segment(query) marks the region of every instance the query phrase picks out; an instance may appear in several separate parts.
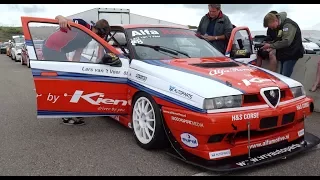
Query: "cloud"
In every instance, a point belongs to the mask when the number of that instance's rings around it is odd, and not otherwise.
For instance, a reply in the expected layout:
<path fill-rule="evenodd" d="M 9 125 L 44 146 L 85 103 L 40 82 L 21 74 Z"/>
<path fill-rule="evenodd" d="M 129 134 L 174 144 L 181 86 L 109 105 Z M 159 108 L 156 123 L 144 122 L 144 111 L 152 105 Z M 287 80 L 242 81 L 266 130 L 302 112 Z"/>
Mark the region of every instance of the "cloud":
<path fill-rule="evenodd" d="M 41 5 L 26 5 L 12 4 L 8 4 L 10 5 L 6 5 L 8 6 L 10 10 L 18 11 L 22 12 L 26 14 L 31 14 L 35 13 L 46 12 L 46 10 L 45 6 Z"/>

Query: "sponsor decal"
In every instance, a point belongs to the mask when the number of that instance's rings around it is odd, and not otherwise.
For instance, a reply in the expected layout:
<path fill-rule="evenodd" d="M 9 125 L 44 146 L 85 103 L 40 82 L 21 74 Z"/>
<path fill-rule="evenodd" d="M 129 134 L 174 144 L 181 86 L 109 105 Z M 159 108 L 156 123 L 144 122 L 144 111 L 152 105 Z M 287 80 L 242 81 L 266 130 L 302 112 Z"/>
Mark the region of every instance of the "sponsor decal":
<path fill-rule="evenodd" d="M 272 80 L 271 79 L 259 78 L 252 78 L 250 79 L 243 79 L 242 82 L 247 86 L 249 86 L 253 83 L 258 83 L 258 84 L 266 82 L 271 82 Z"/>
<path fill-rule="evenodd" d="M 190 99 L 192 99 L 193 95 L 191 94 L 178 89 L 176 87 L 172 86 L 170 86 L 169 89 L 170 92 L 173 92 L 183 97 Z"/>
<path fill-rule="evenodd" d="M 174 122 L 175 121 L 191 125 L 198 127 L 204 127 L 204 124 L 202 123 L 189 120 L 184 119 L 179 117 L 171 116 L 171 118 Z"/>
<path fill-rule="evenodd" d="M 304 136 L 304 129 L 302 129 L 298 131 L 298 135 L 299 137 Z"/>
<path fill-rule="evenodd" d="M 242 114 L 232 115 L 232 121 L 248 120 L 251 119 L 258 119 L 259 117 L 259 112 L 254 112 L 256 113 L 250 113 Z"/>
<path fill-rule="evenodd" d="M 193 148 L 198 147 L 198 140 L 192 135 L 188 133 L 184 133 L 180 135 L 181 139 L 181 140 L 186 146 L 191 147 Z"/>
<path fill-rule="evenodd" d="M 136 44 L 143 44 L 143 41 L 138 37 L 136 38 L 131 39 L 131 43 L 134 47 Z"/>
<path fill-rule="evenodd" d="M 147 77 L 140 74 L 136 74 L 136 76 L 135 77 L 139 80 L 143 81 L 144 83 L 147 79 Z"/>
<path fill-rule="evenodd" d="M 309 102 L 305 102 L 305 103 L 300 104 L 296 106 L 297 110 L 301 110 L 302 109 L 310 107 L 309 106 Z"/>
<path fill-rule="evenodd" d="M 132 37 L 138 36 L 153 35 L 159 35 L 159 32 L 155 30 L 143 29 L 145 30 L 136 30 L 132 31 Z"/>
<path fill-rule="evenodd" d="M 248 146 L 249 149 L 249 146 L 251 150 L 252 149 L 266 146 L 278 143 L 279 142 L 284 141 L 289 139 L 289 134 L 288 134 L 284 136 L 280 136 L 276 138 L 272 139 L 268 139 L 261 143 L 251 144 L 253 145 Z"/>
<path fill-rule="evenodd" d="M 211 70 L 209 73 L 209 75 L 214 76 L 221 76 L 225 74 L 226 73 L 241 72 L 252 72 L 255 70 L 253 69 L 246 68 L 242 69 L 234 68 L 231 68 L 227 69 L 221 69 Z"/>
<path fill-rule="evenodd" d="M 163 110 L 163 112 L 167 114 L 174 115 L 182 117 L 186 117 L 186 114 L 177 113 L 172 111 Z"/>
<path fill-rule="evenodd" d="M 215 159 L 225 157 L 231 156 L 231 152 L 229 148 L 228 150 L 224 150 L 212 152 L 209 152 L 209 158 L 211 159 Z"/>
<path fill-rule="evenodd" d="M 82 67 L 81 71 L 82 70 L 84 72 L 89 72 L 102 73 L 116 75 L 121 74 L 121 71 L 117 70 L 102 68 L 96 68 L 86 67 Z"/>
<path fill-rule="evenodd" d="M 257 163 L 263 160 L 267 160 L 268 159 L 284 153 L 290 152 L 295 149 L 298 148 L 302 147 L 302 145 L 298 144 L 293 144 L 289 146 L 281 149 L 278 149 L 274 151 L 268 153 L 255 157 L 251 158 L 248 160 L 242 161 L 235 164 L 242 167 L 245 166 L 246 166 L 250 164 L 250 162 L 255 163 Z"/>
<path fill-rule="evenodd" d="M 96 92 L 88 94 L 84 94 L 83 95 L 84 91 L 78 90 L 76 90 L 72 97 L 70 101 L 72 103 L 78 103 L 81 98 L 89 103 L 93 105 L 102 105 L 100 104 L 109 105 L 117 105 L 126 106 L 128 102 L 125 100 L 117 100 L 103 97 L 105 96 L 104 93 Z"/>

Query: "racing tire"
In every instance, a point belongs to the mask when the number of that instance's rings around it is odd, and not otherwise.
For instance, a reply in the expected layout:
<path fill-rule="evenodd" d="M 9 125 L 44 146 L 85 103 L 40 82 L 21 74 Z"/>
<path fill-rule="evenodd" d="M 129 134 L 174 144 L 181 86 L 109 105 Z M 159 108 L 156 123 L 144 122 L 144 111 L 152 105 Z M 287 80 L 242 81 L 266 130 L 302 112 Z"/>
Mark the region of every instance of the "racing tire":
<path fill-rule="evenodd" d="M 160 110 L 159 106 L 149 94 L 143 92 L 139 92 L 133 100 L 132 113 L 132 118 L 131 120 L 134 137 L 138 145 L 144 149 L 148 150 L 155 149 L 160 149 L 164 148 L 168 146 L 169 142 L 167 138 L 163 127 L 163 123 L 161 117 Z"/>

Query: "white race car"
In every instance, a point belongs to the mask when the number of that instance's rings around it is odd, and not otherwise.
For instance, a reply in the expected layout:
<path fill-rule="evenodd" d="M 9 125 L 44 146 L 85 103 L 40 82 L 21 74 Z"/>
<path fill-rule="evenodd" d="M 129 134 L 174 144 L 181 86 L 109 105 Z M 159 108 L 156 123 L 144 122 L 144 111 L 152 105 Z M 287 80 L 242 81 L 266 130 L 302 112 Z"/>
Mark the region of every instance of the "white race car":
<path fill-rule="evenodd" d="M 58 27 L 58 21 L 50 19 L 22 17 L 22 22 L 28 48 L 30 61 L 37 95 L 37 109 L 38 117 L 47 118 L 109 116 L 127 127 L 132 129 L 134 138 L 140 147 L 147 149 L 170 147 L 170 154 L 188 163 L 201 166 L 211 170 L 226 171 L 250 167 L 281 159 L 313 147 L 319 143 L 319 138 L 304 131 L 304 119 L 313 112 L 313 100 L 307 97 L 304 88 L 301 83 L 289 78 L 243 62 L 251 62 L 253 49 L 251 36 L 248 28 L 235 28 L 232 32 L 226 55 L 222 54 L 206 41 L 196 36 L 194 31 L 179 27 L 160 25 L 115 25 L 111 27 L 112 32 L 108 40 L 110 44 L 80 24 L 70 23 L 71 29 L 67 33 L 57 30 L 57 35 L 67 38 L 77 32 L 82 31 L 85 39 L 91 38 L 94 43 L 90 43 L 83 51 L 89 61 L 60 61 L 53 59 L 38 59 L 35 52 L 32 37 L 37 37 L 36 33 L 41 31 L 30 32 L 28 26 L 41 23 L 45 26 Z M 48 32 L 47 38 L 53 33 Z"/>

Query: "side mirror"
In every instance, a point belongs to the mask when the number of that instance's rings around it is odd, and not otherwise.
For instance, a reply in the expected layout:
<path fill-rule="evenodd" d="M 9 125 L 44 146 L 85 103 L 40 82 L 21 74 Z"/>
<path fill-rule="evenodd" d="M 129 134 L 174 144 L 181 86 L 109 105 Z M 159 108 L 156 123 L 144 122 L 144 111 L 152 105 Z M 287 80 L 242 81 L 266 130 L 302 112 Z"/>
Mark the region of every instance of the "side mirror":
<path fill-rule="evenodd" d="M 122 63 L 119 57 L 112 53 L 106 53 L 102 58 L 102 64 L 111 65 L 109 66 L 117 67 L 121 67 L 122 65 Z"/>
<path fill-rule="evenodd" d="M 230 55 L 231 55 L 230 57 L 235 59 L 238 58 L 250 58 L 251 54 L 250 51 L 249 51 L 245 49 L 240 49 L 242 50 L 233 50 Z"/>

